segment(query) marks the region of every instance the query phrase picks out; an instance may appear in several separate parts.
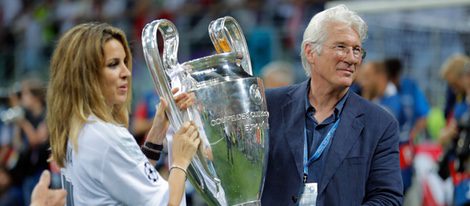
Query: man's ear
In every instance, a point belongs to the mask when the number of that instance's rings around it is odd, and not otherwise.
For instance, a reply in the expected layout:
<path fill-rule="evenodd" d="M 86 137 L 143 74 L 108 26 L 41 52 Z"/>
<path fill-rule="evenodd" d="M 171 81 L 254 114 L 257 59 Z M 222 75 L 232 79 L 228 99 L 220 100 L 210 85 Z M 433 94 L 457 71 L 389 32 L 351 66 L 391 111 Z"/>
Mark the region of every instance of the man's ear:
<path fill-rule="evenodd" d="M 311 44 L 305 44 L 304 49 L 303 47 L 304 51 L 304 52 L 306 59 L 309 64 L 313 64 L 315 59 L 317 55 L 313 45 Z"/>

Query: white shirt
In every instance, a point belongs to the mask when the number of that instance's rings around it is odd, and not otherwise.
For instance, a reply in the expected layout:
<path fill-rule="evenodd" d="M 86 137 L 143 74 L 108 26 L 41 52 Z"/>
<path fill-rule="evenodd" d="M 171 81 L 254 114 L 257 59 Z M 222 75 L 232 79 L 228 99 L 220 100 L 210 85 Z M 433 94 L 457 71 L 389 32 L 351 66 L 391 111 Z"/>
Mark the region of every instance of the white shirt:
<path fill-rule="evenodd" d="M 94 116 L 90 116 L 78 135 L 78 151 L 74 151 L 72 144 L 69 141 L 67 149 L 66 167 L 62 169 L 62 179 L 63 187 L 68 191 L 67 205 L 167 205 L 169 196 L 169 191 L 168 184 L 148 161 L 133 137 L 126 128 L 121 126 L 110 123 L 106 123 Z M 184 197 L 181 205 L 185 205 Z"/>
<path fill-rule="evenodd" d="M 397 88 L 395 84 L 391 82 L 388 82 L 386 88 L 385 93 L 384 91 L 384 96 L 387 97 L 392 96 L 397 94 L 398 92 Z"/>

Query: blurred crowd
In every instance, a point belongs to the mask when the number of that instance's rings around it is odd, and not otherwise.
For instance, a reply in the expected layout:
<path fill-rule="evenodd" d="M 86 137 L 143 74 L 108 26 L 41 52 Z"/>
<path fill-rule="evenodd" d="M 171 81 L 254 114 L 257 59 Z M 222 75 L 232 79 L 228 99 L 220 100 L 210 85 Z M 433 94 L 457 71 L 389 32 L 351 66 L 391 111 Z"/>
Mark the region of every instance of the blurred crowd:
<path fill-rule="evenodd" d="M 402 75 L 403 69 L 401 60 L 396 58 L 385 59 L 381 61 L 366 61 L 361 67 L 352 89 L 363 97 L 381 106 L 395 117 L 400 126 L 400 165 L 404 187 L 405 200 L 404 205 L 470 205 L 470 199 L 468 195 L 470 191 L 470 104 L 470 75 L 470 58 L 462 54 L 455 54 L 446 60 L 440 69 L 441 78 L 447 83 L 447 89 L 444 108 L 431 108 L 425 95 L 414 79 Z"/>
<path fill-rule="evenodd" d="M 48 130 L 45 122 L 46 106 L 45 100 L 46 90 L 46 86 L 41 80 L 34 78 L 29 78 L 22 81 L 18 87 L 9 91 L 8 96 L 1 98 L 0 115 L 1 120 L 0 127 L 0 192 L 1 196 L 0 201 L 0 205 L 29 205 L 32 191 L 34 187 L 39 180 L 40 175 L 44 169 L 52 169 L 55 167 L 49 164 L 48 160 L 49 156 L 49 151 Z M 56 179 L 52 186 L 57 188 L 61 183 Z"/>
<path fill-rule="evenodd" d="M 326 0 L 314 0 L 152 0 L 0 0 L 0 199 L 0 205 L 29 205 L 32 190 L 43 170 L 48 169 L 53 172 L 52 187 L 61 187 L 57 167 L 48 160 L 49 151 L 48 134 L 45 124 L 45 98 L 49 59 L 56 40 L 66 30 L 79 23 L 91 21 L 102 21 L 121 28 L 127 32 L 133 55 L 134 100 L 130 128 L 141 144 L 150 126 L 159 100 L 151 85 L 141 47 L 141 32 L 145 24 L 155 19 L 165 18 L 171 20 L 178 29 L 180 40 L 178 59 L 182 62 L 211 54 L 215 51 L 207 34 L 207 27 L 212 20 L 227 15 L 233 16 L 242 26 L 249 48 L 255 75 L 263 77 L 266 88 L 290 85 L 305 78 L 298 59 L 301 32 L 312 15 L 324 9 Z M 403 75 L 404 67 L 403 60 L 399 58 L 390 58 L 379 60 L 366 60 L 360 69 L 352 89 L 365 98 L 380 105 L 396 118 L 400 126 L 400 164 L 405 190 L 405 205 L 462 205 L 470 202 L 466 194 L 470 191 L 470 93 L 470 57 L 460 54 L 449 58 L 441 67 L 441 80 L 446 81 L 448 86 L 445 99 L 445 108 L 433 107 L 415 79 Z M 195 192 L 188 188 L 188 205 L 201 205 L 203 201 L 191 193 Z M 157 166 L 164 171 L 169 169 L 164 157 Z M 142 79 L 148 81 L 134 81 Z"/>
<path fill-rule="evenodd" d="M 235 17 L 243 27 L 254 60 L 253 65 L 257 75 L 262 67 L 276 56 L 285 56 L 285 58 L 294 58 L 298 52 L 296 46 L 301 34 L 293 31 L 299 31 L 314 12 L 324 9 L 324 1 L 320 0 L 217 0 L 142 0 L 136 1 L 124 0 L 3 0 L 0 3 L 0 69 L 1 76 L 0 86 L 7 86 L 23 74 L 34 73 L 47 79 L 48 63 L 52 50 L 59 35 L 76 24 L 91 21 L 102 21 L 118 27 L 126 31 L 135 59 L 136 71 L 144 67 L 141 45 L 141 31 L 145 25 L 155 19 L 166 18 L 173 22 L 177 27 L 180 35 L 179 60 L 185 61 L 210 54 L 214 50 L 207 33 L 209 22 L 217 18 L 229 15 Z"/>

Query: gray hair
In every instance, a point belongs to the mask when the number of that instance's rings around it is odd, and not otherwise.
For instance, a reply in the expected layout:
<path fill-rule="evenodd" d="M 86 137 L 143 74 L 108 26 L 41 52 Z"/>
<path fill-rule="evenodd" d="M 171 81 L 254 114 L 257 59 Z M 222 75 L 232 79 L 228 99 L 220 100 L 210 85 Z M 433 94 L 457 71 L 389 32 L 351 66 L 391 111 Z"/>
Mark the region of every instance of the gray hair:
<path fill-rule="evenodd" d="M 362 43 L 366 39 L 367 31 L 367 26 L 364 20 L 355 12 L 348 9 L 345 5 L 342 4 L 328 9 L 316 14 L 310 21 L 307 27 L 304 32 L 300 55 L 301 55 L 302 64 L 307 76 L 310 76 L 310 70 L 308 62 L 307 62 L 304 50 L 307 44 L 311 44 L 317 54 L 320 54 L 321 52 L 322 45 L 327 38 L 327 32 L 325 29 L 327 25 L 332 22 L 336 22 L 345 23 L 358 33 Z"/>

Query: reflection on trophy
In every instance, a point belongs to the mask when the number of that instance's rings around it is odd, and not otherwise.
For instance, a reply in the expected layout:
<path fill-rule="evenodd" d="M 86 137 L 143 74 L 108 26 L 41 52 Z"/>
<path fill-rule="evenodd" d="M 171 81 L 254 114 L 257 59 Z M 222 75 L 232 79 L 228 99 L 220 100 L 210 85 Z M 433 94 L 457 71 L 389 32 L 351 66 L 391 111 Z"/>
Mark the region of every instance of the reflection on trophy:
<path fill-rule="evenodd" d="M 252 76 L 250 59 L 245 39 L 238 23 L 231 17 L 224 17 L 211 22 L 209 26 L 209 34 L 218 54 L 216 54 L 182 63 L 177 62 L 178 34 L 175 25 L 166 19 L 156 20 L 146 25 L 143 32 L 142 41 L 146 62 L 156 87 L 157 93 L 169 103 L 169 111 L 167 115 L 173 128 L 179 128 L 185 120 L 193 120 L 199 127 L 201 145 L 188 170 L 190 182 L 210 205 L 260 205 L 260 198 L 264 177 L 268 146 L 268 115 L 262 81 L 258 78 Z M 178 108 L 173 100 L 171 91 L 172 87 L 179 87 L 182 91 L 194 93 L 195 99 L 195 104 L 187 110 L 182 111 Z M 159 33 L 163 39 L 163 53 L 161 59 L 156 38 Z"/>

